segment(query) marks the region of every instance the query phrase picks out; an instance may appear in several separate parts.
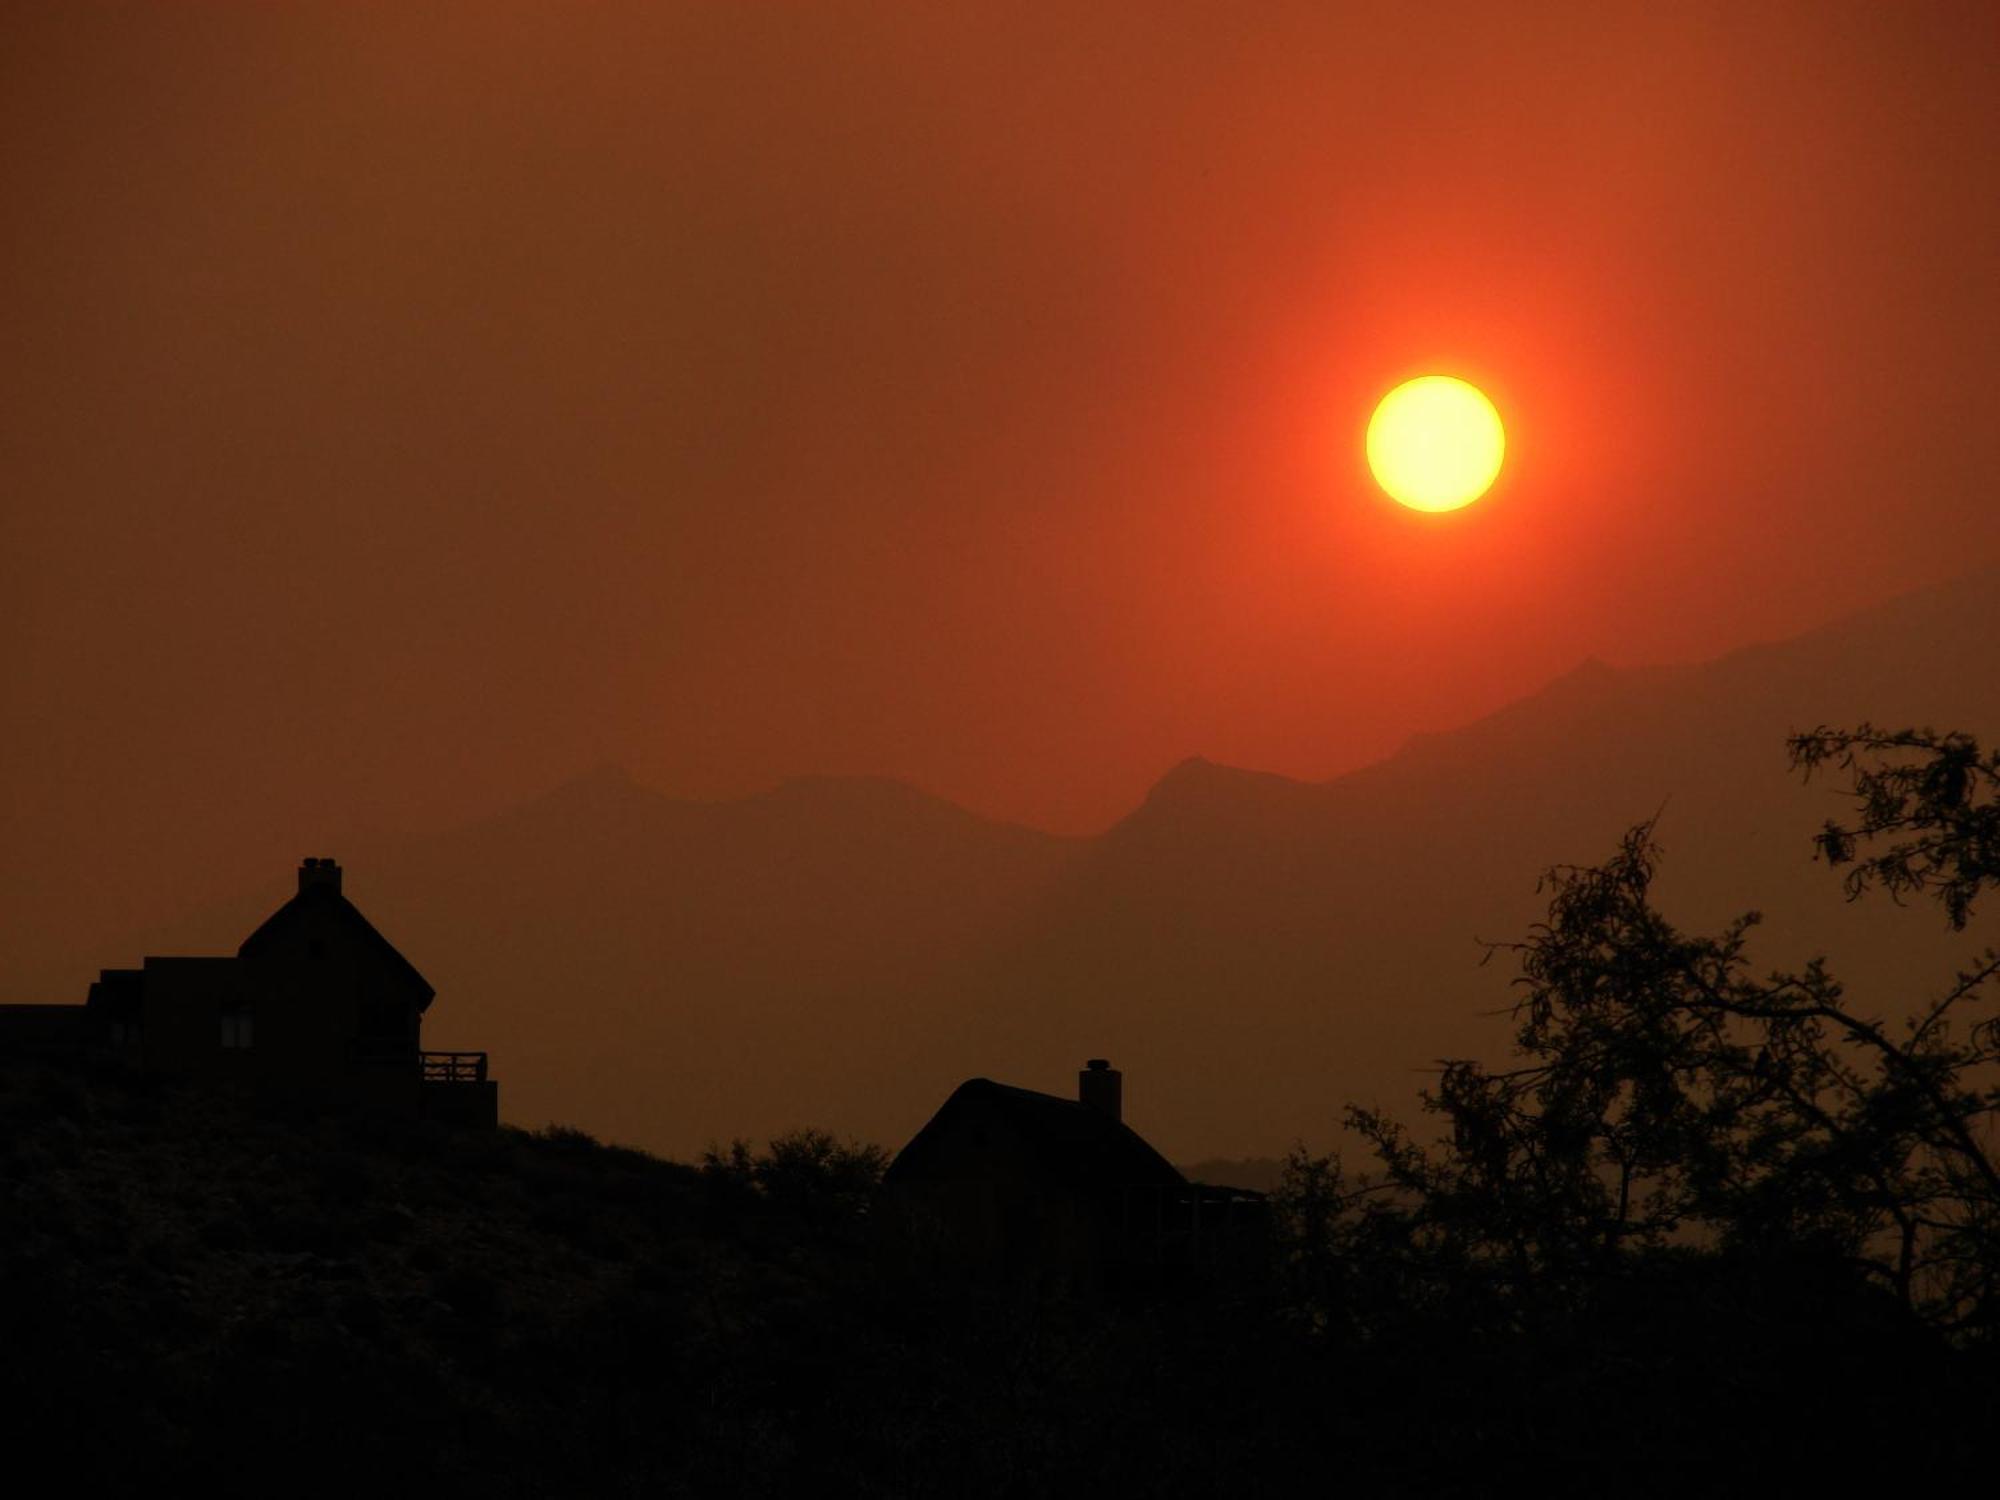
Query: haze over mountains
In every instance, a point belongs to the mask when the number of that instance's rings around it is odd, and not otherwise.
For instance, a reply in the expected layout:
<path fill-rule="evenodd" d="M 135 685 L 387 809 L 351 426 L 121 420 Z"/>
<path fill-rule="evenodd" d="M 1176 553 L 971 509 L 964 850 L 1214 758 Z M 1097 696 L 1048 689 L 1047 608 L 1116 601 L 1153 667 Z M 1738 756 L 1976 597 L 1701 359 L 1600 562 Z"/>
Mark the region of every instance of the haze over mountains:
<path fill-rule="evenodd" d="M 1677 920 L 1708 929 L 1747 907 L 1763 910 L 1759 963 L 1791 967 L 1824 950 L 1863 1007 L 1892 1010 L 1912 975 L 1925 991 L 1981 943 L 1982 920 L 1954 939 L 1933 911 L 1844 902 L 1836 875 L 1811 860 L 1811 833 L 1840 806 L 1834 782 L 1805 787 L 1786 770 L 1785 735 L 1821 723 L 1923 724 L 2000 734 L 2000 689 L 1992 670 L 2000 572 L 1986 571 L 1814 631 L 1697 665 L 1619 669 L 1590 661 L 1536 694 L 1458 731 L 1420 736 L 1381 764 L 1316 785 L 1190 758 L 1163 778 L 1131 814 L 1097 838 L 1067 839 L 985 819 L 890 780 L 805 779 L 735 803 L 679 802 L 601 769 L 496 818 L 433 836 L 330 851 L 348 866 L 347 892 L 439 989 L 426 1043 L 490 1049 L 508 1118 L 528 1125 L 554 1119 L 672 1154 L 805 1123 L 899 1145 L 958 1082 L 976 1073 L 1064 1092 L 1084 1056 L 1111 1056 L 1126 1072 L 1127 1117 L 1173 1158 L 1276 1154 L 1298 1137 L 1327 1145 L 1348 1099 L 1411 1111 L 1434 1058 L 1499 1051 L 1512 969 L 1504 954 L 1482 967 L 1480 939 L 1518 938 L 1543 909 L 1536 877 L 1550 863 L 1600 860 L 1626 827 L 1662 808 L 1663 901 Z M 285 871 L 241 899 L 103 948 L 97 963 L 131 962 L 142 951 L 228 951 L 288 889 Z"/>

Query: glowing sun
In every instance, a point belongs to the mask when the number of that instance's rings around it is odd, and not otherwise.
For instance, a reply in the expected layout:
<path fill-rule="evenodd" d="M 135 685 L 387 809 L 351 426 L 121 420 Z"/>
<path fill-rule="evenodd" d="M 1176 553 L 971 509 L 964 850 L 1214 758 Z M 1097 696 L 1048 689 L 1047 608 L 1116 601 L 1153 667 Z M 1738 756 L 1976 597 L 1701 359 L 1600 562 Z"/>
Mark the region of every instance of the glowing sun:
<path fill-rule="evenodd" d="M 1367 460 L 1376 480 L 1393 499 L 1412 509 L 1435 512 L 1455 510 L 1481 497 L 1494 482 L 1502 463 L 1506 439 L 1498 413 L 1486 396 L 1470 383 L 1444 375 L 1427 375 L 1399 385 L 1382 399 L 1369 423 L 1366 440 Z"/>

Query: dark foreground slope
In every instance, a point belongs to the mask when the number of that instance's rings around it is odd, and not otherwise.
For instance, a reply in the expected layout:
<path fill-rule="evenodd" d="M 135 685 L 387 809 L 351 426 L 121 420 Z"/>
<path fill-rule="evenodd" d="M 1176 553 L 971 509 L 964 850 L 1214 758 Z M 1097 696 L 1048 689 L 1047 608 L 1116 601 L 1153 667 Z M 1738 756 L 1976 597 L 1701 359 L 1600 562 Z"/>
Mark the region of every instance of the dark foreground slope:
<path fill-rule="evenodd" d="M 0 1416 L 7 1462 L 32 1471 L 53 1462 L 69 1493 L 350 1494 L 515 1495 L 1041 1494 L 1095 1482 L 1115 1492 L 1210 1493 L 1265 1460 L 1288 1465 L 1312 1428 L 1243 1361 L 1278 1349 L 1274 1323 L 1240 1324 L 1221 1303 L 1120 1315 L 1022 1309 L 888 1272 L 852 1202 L 810 1188 L 776 1200 L 726 1168 L 677 1165 L 567 1131 L 460 1133 L 352 1118 L 287 1117 L 93 1067 L 0 1062 Z"/>
<path fill-rule="evenodd" d="M 1775 1492 L 1837 1469 L 1844 1478 L 1942 1479 L 1977 1457 L 1992 1385 L 1971 1361 L 1770 1273 L 1703 1273 L 1619 1286 L 1598 1317 L 1558 1338 L 1473 1337 L 1447 1315 L 1385 1322 L 1349 1302 L 1330 1333 L 1323 1288 L 1282 1261 L 1270 1277 L 1091 1307 L 1010 1299 L 889 1264 L 852 1201 L 806 1191 L 778 1200 L 724 1170 L 699 1171 L 561 1132 L 471 1135 L 261 1113 L 98 1070 L 0 1061 L 0 1418 L 16 1473 L 60 1472 L 65 1493 L 548 1495 L 1237 1495 L 1337 1485 L 1370 1494 L 1483 1494 L 1526 1472 L 1544 1495 L 1654 1494 Z"/>

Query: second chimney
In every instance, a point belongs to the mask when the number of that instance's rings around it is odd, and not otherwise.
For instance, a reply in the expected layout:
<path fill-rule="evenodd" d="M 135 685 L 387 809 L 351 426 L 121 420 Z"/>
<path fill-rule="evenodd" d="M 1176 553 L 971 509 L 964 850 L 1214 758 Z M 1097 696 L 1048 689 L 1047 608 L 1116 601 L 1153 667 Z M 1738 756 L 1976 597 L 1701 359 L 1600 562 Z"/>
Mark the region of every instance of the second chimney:
<path fill-rule="evenodd" d="M 1107 1059 L 1095 1058 L 1088 1061 L 1084 1070 L 1079 1073 L 1078 1098 L 1083 1105 L 1115 1121 L 1121 1120 L 1122 1096 L 1122 1074 L 1111 1066 Z"/>

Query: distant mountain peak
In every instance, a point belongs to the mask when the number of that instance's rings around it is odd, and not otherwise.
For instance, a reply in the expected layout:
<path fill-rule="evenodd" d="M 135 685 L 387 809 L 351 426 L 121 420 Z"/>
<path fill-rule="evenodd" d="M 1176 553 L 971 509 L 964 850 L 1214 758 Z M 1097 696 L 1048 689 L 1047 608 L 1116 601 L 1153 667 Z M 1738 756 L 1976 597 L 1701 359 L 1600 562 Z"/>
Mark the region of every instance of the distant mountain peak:
<path fill-rule="evenodd" d="M 1206 795 L 1210 790 L 1228 783 L 1241 776 L 1255 776 L 1263 773 L 1243 771 L 1221 764 L 1201 755 L 1189 755 L 1173 765 L 1149 790 L 1145 799 L 1147 804 L 1165 801 L 1182 801 Z"/>
<path fill-rule="evenodd" d="M 1310 790 L 1307 784 L 1277 773 L 1245 769 L 1220 763 L 1200 755 L 1192 755 L 1175 764 L 1151 787 L 1140 806 L 1117 826 L 1129 829 L 1166 820 L 1177 822 L 1225 814 L 1248 805 L 1289 804 L 1297 794 Z"/>
<path fill-rule="evenodd" d="M 1552 700 L 1571 700 L 1596 696 L 1632 680 L 1634 676 L 1653 669 L 1618 667 L 1593 654 L 1583 658 L 1573 667 L 1548 680 L 1540 687 L 1496 711 L 1496 715 L 1504 715 L 1522 708 L 1547 703 Z"/>

